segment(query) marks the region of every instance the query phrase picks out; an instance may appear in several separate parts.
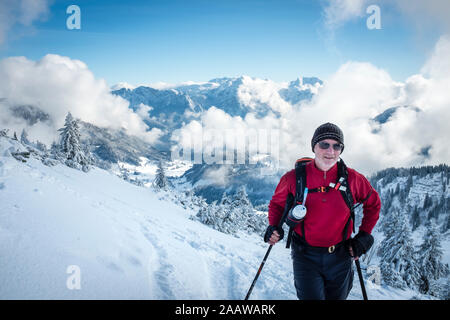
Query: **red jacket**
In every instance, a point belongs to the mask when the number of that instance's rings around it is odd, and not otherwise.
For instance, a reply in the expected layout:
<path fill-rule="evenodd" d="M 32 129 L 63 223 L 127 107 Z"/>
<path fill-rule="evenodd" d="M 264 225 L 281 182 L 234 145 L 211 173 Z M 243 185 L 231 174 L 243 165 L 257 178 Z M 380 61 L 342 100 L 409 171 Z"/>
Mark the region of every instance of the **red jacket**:
<path fill-rule="evenodd" d="M 328 247 L 336 244 L 342 241 L 343 237 L 344 228 L 350 215 L 350 210 L 346 204 L 340 192 L 331 188 L 328 192 L 322 192 L 308 193 L 306 200 L 307 213 L 304 219 L 305 238 L 309 245 L 321 247 Z M 378 219 L 381 206 L 381 202 L 378 194 L 363 175 L 348 167 L 348 181 L 355 203 L 361 202 L 372 192 L 370 196 L 363 205 L 363 217 L 360 229 L 370 234 Z M 268 219 L 270 225 L 277 225 L 283 213 L 288 193 L 295 195 L 296 187 L 296 179 L 295 170 L 293 169 L 282 176 L 269 205 Z M 307 189 L 314 189 L 323 186 L 328 186 L 331 182 L 335 183 L 337 179 L 337 163 L 327 173 L 316 168 L 314 160 L 306 164 L 307 184 Z M 302 236 L 301 223 L 293 230 Z M 353 226 L 350 222 L 347 238 L 351 236 Z"/>

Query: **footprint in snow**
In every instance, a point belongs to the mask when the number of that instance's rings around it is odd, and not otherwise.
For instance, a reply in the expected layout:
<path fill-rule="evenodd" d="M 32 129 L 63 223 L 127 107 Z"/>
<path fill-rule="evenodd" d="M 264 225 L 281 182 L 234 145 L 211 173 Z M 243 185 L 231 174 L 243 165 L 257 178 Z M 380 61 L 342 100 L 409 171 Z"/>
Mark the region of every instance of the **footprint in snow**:
<path fill-rule="evenodd" d="M 157 298 L 164 299 L 174 299 L 175 295 L 171 287 L 170 281 L 174 278 L 173 274 L 174 270 L 173 266 L 169 263 L 167 253 L 165 249 L 161 246 L 158 239 L 154 235 L 149 232 L 148 228 L 144 227 L 142 229 L 144 235 L 150 243 L 155 249 L 157 254 L 156 255 L 159 264 L 158 268 L 154 271 L 149 269 L 150 276 L 153 276 L 156 280 L 158 286 L 163 294 L 163 296 Z"/>

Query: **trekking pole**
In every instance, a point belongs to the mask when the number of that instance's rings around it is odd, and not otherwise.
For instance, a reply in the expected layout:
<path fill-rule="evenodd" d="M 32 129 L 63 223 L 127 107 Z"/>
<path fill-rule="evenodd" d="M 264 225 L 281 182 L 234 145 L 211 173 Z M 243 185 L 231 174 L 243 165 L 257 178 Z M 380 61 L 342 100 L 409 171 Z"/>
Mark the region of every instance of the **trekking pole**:
<path fill-rule="evenodd" d="M 266 253 L 253 281 L 249 289 L 245 298 L 245 300 L 248 300 L 252 291 L 261 272 L 272 249 L 273 245 L 269 245 L 269 247 Z M 289 193 L 286 200 L 286 203 L 282 217 L 279 223 L 278 222 L 278 227 L 281 228 L 282 227 L 294 199 L 294 196 L 290 193 Z"/>
<path fill-rule="evenodd" d="M 363 294 L 363 298 L 364 300 L 368 300 L 368 299 L 364 283 L 364 281 L 363 277 L 359 260 L 354 260 L 356 265 L 358 275 L 361 286 L 362 294 Z"/>

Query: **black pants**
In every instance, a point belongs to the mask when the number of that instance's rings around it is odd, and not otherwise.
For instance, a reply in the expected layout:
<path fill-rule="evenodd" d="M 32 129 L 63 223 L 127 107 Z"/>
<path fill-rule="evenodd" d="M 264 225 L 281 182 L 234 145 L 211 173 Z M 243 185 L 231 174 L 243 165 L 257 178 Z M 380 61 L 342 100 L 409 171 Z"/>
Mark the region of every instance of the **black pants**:
<path fill-rule="evenodd" d="M 332 254 L 327 251 L 318 251 L 303 244 L 297 237 L 293 237 L 291 255 L 293 262 L 294 282 L 298 298 L 302 300 L 345 300 L 351 290 L 353 282 L 353 273 L 352 260 L 346 246 L 338 247 Z"/>

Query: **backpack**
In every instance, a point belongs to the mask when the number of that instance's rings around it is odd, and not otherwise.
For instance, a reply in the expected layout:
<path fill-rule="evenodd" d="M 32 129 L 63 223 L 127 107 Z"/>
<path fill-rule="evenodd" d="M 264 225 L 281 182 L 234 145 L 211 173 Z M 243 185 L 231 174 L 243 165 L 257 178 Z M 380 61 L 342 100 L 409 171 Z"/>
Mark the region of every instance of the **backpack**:
<path fill-rule="evenodd" d="M 350 210 L 350 214 L 343 231 L 343 241 L 345 241 L 351 221 L 353 221 L 353 232 L 355 232 L 355 210 L 361 203 L 354 207 L 354 199 L 348 183 L 348 172 L 347 167 L 341 158 L 337 163 L 337 181 L 334 183 L 330 183 L 329 186 L 324 186 L 308 190 L 309 193 L 320 192 L 327 192 L 331 189 L 339 190 L 346 204 Z M 312 158 L 305 157 L 297 160 L 295 164 L 296 184 L 296 190 L 294 204 L 302 204 L 304 199 L 303 198 L 306 185 L 306 164 L 313 160 Z M 286 248 L 289 248 L 293 231 L 294 228 L 290 227 L 287 240 Z M 301 222 L 302 233 L 302 237 L 305 243 L 306 243 L 304 228 L 304 221 Z M 369 195 L 363 202 L 370 197 L 370 193 Z"/>

